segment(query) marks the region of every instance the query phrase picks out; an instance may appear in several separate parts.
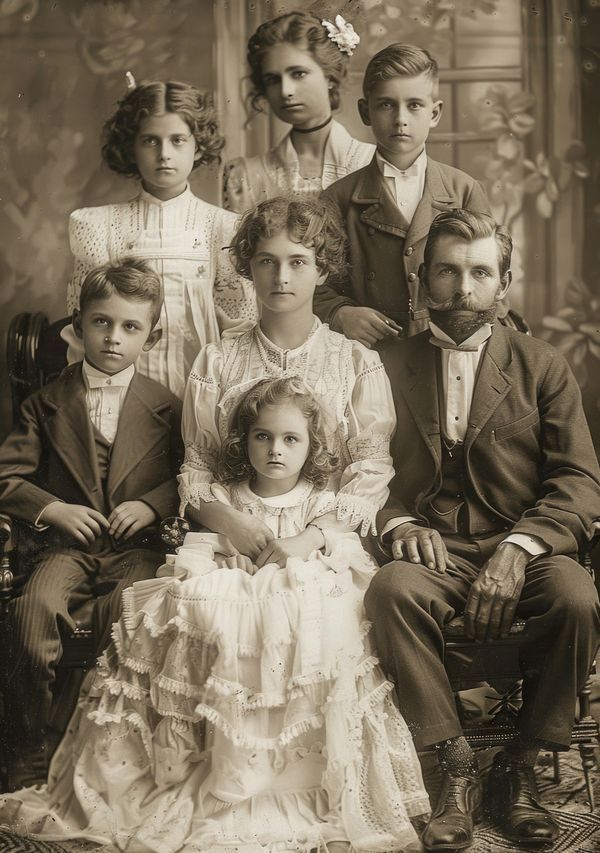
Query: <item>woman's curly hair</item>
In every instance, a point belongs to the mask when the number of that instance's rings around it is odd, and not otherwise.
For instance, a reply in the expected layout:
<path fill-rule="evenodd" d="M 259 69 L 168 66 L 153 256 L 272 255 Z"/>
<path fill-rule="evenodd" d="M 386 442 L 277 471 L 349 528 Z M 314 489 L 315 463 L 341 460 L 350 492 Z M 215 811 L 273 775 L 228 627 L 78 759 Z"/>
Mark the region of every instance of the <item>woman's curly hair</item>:
<path fill-rule="evenodd" d="M 321 68 L 330 85 L 329 96 L 332 110 L 338 109 L 340 102 L 340 86 L 347 72 L 348 57 L 329 39 L 327 31 L 318 17 L 307 11 L 293 11 L 277 17 L 260 25 L 248 41 L 247 58 L 250 69 L 249 77 L 252 87 L 248 95 L 249 104 L 257 112 L 263 111 L 260 102 L 266 95 L 262 72 L 263 58 L 270 48 L 277 44 L 286 43 L 308 52 L 312 58 Z"/>
<path fill-rule="evenodd" d="M 263 239 L 271 238 L 285 231 L 292 240 L 314 250 L 316 265 L 320 273 L 326 276 L 329 283 L 342 282 L 346 276 L 348 267 L 346 233 L 336 206 L 326 199 L 292 199 L 284 197 L 277 197 L 261 202 L 243 216 L 229 248 L 233 264 L 238 273 L 248 279 L 252 279 L 250 263 L 256 252 L 258 242 Z"/>
<path fill-rule="evenodd" d="M 325 436 L 322 411 L 317 401 L 303 381 L 299 377 L 275 378 L 267 378 L 260 381 L 243 397 L 234 414 L 232 427 L 221 448 L 218 467 L 218 479 L 222 482 L 241 482 L 245 480 L 252 480 L 255 474 L 249 459 L 247 446 L 250 429 L 257 419 L 261 408 L 267 405 L 279 405 L 291 402 L 296 406 L 308 422 L 309 450 L 307 458 L 302 469 L 302 475 L 318 489 L 324 489 L 331 474 L 338 469 L 339 459 L 328 451 Z"/>
<path fill-rule="evenodd" d="M 104 124 L 102 156 L 109 168 L 119 174 L 136 177 L 140 175 L 134 156 L 134 145 L 142 120 L 149 116 L 159 116 L 168 113 L 178 114 L 186 123 L 195 139 L 197 157 L 192 168 L 220 161 L 220 153 L 226 142 L 219 132 L 216 114 L 211 95 L 202 92 L 190 84 L 174 81 L 165 82 L 154 81 L 140 83 L 119 102 L 117 110 Z"/>

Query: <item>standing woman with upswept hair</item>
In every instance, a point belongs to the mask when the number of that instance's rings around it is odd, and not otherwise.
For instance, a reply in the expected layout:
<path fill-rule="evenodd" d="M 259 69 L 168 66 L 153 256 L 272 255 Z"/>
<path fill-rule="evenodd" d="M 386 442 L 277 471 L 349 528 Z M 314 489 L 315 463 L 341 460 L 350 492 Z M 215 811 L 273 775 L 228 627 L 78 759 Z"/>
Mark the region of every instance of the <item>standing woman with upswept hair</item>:
<path fill-rule="evenodd" d="M 182 397 L 190 367 L 202 346 L 219 340 L 221 331 L 242 319 L 257 320 L 255 296 L 247 282 L 235 273 L 224 247 L 229 246 L 237 217 L 194 196 L 187 181 L 193 169 L 219 161 L 224 139 L 220 134 L 211 97 L 188 83 L 155 81 L 136 84 L 129 73 L 130 90 L 104 125 L 102 155 L 107 166 L 121 176 L 137 178 L 142 186 L 131 201 L 75 210 L 70 216 L 69 235 L 75 268 L 68 286 L 67 306 L 70 313 L 78 307 L 79 293 L 84 276 L 96 266 L 130 257 L 146 260 L 162 279 L 164 300 L 160 321 L 163 336 L 154 348 L 139 359 L 138 369 Z M 62 334 L 69 344 L 68 361 L 81 360 L 81 348 L 70 325 Z"/>
<path fill-rule="evenodd" d="M 375 150 L 373 145 L 352 138 L 345 128 L 333 119 L 333 112 L 340 106 L 340 87 L 347 73 L 348 61 L 360 39 L 351 24 L 338 15 L 334 22 L 326 21 L 307 11 L 293 11 L 261 24 L 249 40 L 247 55 L 251 88 L 248 98 L 251 109 L 260 112 L 265 101 L 276 117 L 291 126 L 290 131 L 277 146 L 263 155 L 237 159 L 226 165 L 224 179 L 224 205 L 241 213 L 263 200 L 279 195 L 317 195 L 333 182 L 370 163 Z"/>

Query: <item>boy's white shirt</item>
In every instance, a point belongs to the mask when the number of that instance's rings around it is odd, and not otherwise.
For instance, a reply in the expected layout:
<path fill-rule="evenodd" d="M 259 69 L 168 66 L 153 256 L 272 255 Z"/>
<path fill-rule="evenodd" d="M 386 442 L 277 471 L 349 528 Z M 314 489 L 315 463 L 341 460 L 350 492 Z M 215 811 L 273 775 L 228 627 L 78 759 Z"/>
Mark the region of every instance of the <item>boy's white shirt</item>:
<path fill-rule="evenodd" d="M 401 170 L 388 161 L 377 151 L 375 156 L 378 167 L 391 194 L 407 223 L 411 223 L 418 205 L 423 195 L 424 191 L 427 163 L 427 156 L 425 147 L 413 163 L 405 170 Z"/>
<path fill-rule="evenodd" d="M 116 374 L 108 375 L 95 368 L 84 359 L 82 366 L 82 373 L 86 387 L 86 399 L 88 410 L 92 423 L 106 440 L 112 444 L 116 434 L 121 410 L 126 394 L 135 372 L 135 365 L 133 364 Z"/>

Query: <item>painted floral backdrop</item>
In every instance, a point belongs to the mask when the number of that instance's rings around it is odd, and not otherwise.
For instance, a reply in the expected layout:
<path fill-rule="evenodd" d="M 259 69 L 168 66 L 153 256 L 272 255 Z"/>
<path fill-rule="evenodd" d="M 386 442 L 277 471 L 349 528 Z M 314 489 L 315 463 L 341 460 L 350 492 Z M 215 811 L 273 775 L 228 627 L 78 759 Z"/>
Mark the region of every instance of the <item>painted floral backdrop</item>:
<path fill-rule="evenodd" d="M 20 310 L 42 310 L 53 320 L 65 315 L 65 292 L 71 265 L 67 232 L 68 214 L 77 207 L 127 199 L 135 192 L 135 183 L 112 174 L 100 164 L 100 135 L 102 123 L 125 92 L 125 70 L 131 70 L 137 79 L 185 79 L 211 91 L 215 87 L 213 55 L 212 0 L 48 0 L 0 0 L 0 224 L 0 328 L 2 348 L 10 319 Z M 194 174 L 194 190 L 211 202 L 218 199 L 218 169 L 201 170 Z M 10 424 L 10 404 L 4 360 L 2 356 L 0 430 L 3 434 Z"/>

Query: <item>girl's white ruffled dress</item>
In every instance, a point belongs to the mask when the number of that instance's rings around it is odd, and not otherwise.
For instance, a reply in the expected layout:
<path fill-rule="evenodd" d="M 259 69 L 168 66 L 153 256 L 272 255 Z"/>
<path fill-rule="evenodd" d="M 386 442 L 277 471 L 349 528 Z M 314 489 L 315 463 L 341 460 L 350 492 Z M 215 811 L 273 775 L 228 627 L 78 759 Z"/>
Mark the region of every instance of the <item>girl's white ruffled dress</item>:
<path fill-rule="evenodd" d="M 290 559 L 285 570 L 269 564 L 252 576 L 240 570 L 218 569 L 212 554 L 232 551 L 228 541 L 212 534 L 189 534 L 176 559 L 161 570 L 162 577 L 136 584 L 125 592 L 123 616 L 113 628 L 113 641 L 83 693 L 69 729 L 52 762 L 48 785 L 19 792 L 0 800 L 0 820 L 14 830 L 46 839 L 84 838 L 125 851 L 228 853 L 307 853 L 334 840 L 349 840 L 357 851 L 390 851 L 404 848 L 417 838 L 409 818 L 427 812 L 428 802 L 411 736 L 391 697 L 392 685 L 384 679 L 373 653 L 362 600 L 374 568 L 355 534 L 344 534 L 329 542 L 326 555 L 316 552 L 306 561 Z M 258 513 L 278 536 L 292 535 L 334 506 L 335 496 L 301 481 L 289 494 L 272 499 L 256 498 L 246 483 L 226 489 L 214 485 L 215 498 L 249 512 Z"/>
<path fill-rule="evenodd" d="M 128 257 L 145 260 L 159 275 L 163 284 L 164 300 L 160 320 L 163 331 L 162 338 L 149 352 L 141 354 L 137 362 L 139 371 L 167 387 L 182 399 L 190 368 L 200 349 L 208 343 L 218 341 L 222 330 L 240 325 L 240 321 L 256 321 L 258 314 L 253 284 L 235 273 L 227 250 L 238 222 L 237 216 L 197 198 L 188 186 L 182 194 L 164 202 L 143 190 L 131 201 L 76 210 L 71 215 L 69 225 L 70 246 L 74 257 L 74 271 L 68 286 L 67 308 L 70 313 L 79 306 L 79 294 L 84 277 L 91 269 L 108 262 L 117 263 Z M 82 359 L 82 346 L 69 325 L 62 335 L 69 344 L 69 362 Z"/>

